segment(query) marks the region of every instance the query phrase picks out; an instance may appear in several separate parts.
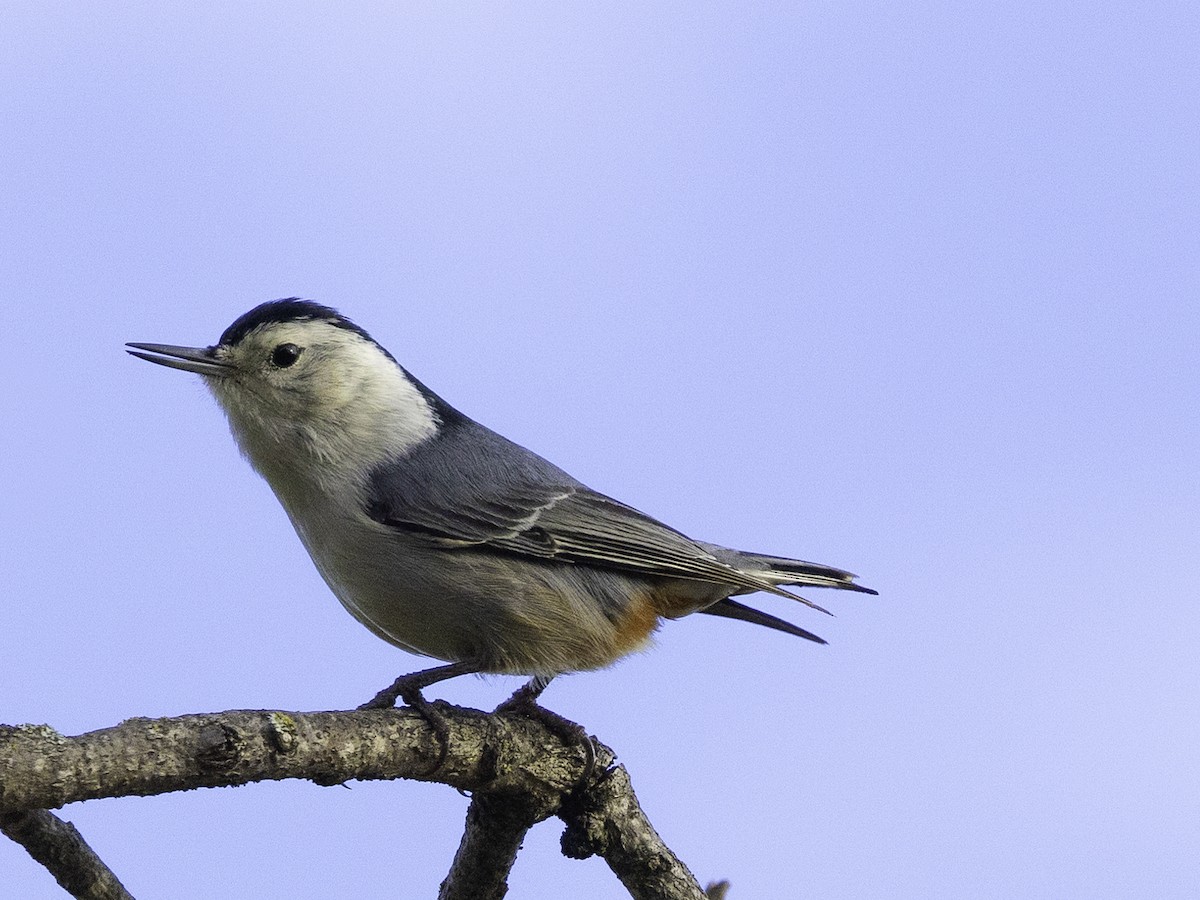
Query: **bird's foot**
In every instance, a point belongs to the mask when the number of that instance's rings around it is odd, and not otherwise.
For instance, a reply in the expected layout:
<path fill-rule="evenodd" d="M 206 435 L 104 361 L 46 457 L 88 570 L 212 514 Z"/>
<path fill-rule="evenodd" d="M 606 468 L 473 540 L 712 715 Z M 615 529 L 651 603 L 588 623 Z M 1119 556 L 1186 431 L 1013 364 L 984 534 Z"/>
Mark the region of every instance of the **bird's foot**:
<path fill-rule="evenodd" d="M 434 762 L 424 774 L 429 775 L 441 768 L 446 759 L 449 749 L 450 728 L 445 716 L 423 697 L 422 689 L 443 680 L 477 671 L 475 667 L 465 663 L 454 663 L 416 672 L 397 678 L 390 686 L 380 691 L 369 701 L 359 706 L 360 710 L 393 708 L 398 698 L 402 699 L 407 706 L 419 714 L 429 726 L 438 742 L 439 750 Z"/>
<path fill-rule="evenodd" d="M 597 759 L 595 746 L 591 738 L 583 727 L 540 705 L 537 701 L 549 680 L 534 678 L 496 708 L 494 713 L 515 713 L 537 721 L 567 745 L 581 747 L 584 753 L 584 771 L 571 790 L 575 794 L 587 785 L 595 771 Z"/>
<path fill-rule="evenodd" d="M 407 704 L 414 707 L 426 702 L 421 694 L 423 689 L 441 681 L 462 675 L 479 672 L 479 667 L 469 663 L 458 662 L 422 670 L 401 676 L 386 688 L 380 691 L 369 701 L 359 706 L 359 710 L 372 709 L 385 709 L 393 707 L 398 699 L 404 699 Z"/>

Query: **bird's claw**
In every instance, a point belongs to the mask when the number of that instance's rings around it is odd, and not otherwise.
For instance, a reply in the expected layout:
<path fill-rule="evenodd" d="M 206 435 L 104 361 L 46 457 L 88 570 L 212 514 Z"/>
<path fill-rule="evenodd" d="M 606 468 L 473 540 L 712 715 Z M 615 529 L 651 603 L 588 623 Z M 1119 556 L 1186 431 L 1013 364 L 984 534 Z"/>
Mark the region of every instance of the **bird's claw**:
<path fill-rule="evenodd" d="M 597 756 L 594 742 L 583 727 L 540 705 L 537 699 L 544 685 L 539 686 L 535 680 L 518 689 L 511 697 L 495 708 L 494 713 L 514 713 L 538 721 L 565 744 L 580 746 L 584 752 L 584 770 L 572 789 L 571 794 L 579 792 L 588 784 L 596 768 Z"/>
<path fill-rule="evenodd" d="M 450 729 L 446 718 L 423 696 L 422 689 L 428 684 L 427 672 L 417 672 L 399 678 L 391 685 L 377 693 L 371 700 L 359 706 L 359 710 L 376 709 L 388 709 L 394 707 L 397 699 L 402 699 L 406 706 L 418 713 L 429 726 L 438 742 L 439 748 L 436 758 L 424 775 L 430 775 L 440 769 L 447 757 L 449 749 Z"/>

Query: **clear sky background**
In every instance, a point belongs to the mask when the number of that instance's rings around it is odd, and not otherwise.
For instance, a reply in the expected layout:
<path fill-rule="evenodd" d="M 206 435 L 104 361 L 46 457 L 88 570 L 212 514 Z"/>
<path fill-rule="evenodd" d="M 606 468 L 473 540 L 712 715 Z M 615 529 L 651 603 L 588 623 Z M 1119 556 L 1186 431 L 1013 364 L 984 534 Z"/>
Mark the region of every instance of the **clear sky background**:
<path fill-rule="evenodd" d="M 263 300 L 299 294 L 341 308 L 448 401 L 593 485 L 699 538 L 847 566 L 882 596 L 814 594 L 837 618 L 760 596 L 761 605 L 827 637 L 828 648 L 709 616 L 668 624 L 652 652 L 553 684 L 545 701 L 616 748 L 660 834 L 702 879 L 730 878 L 736 898 L 1192 898 L 1200 891 L 1200 546 L 1200 304 L 1200 13 L 1195 3 L 689 3 L 5 4 L 0 8 L 1 465 L 0 721 L 45 723 L 74 734 L 127 719 L 239 708 L 348 709 L 423 661 L 378 641 L 342 610 L 319 578 L 271 494 L 242 461 L 200 380 L 126 357 L 124 341 L 211 344 L 234 317 Z M 467 801 L 448 788 L 401 782 L 326 788 L 298 782 L 81 804 L 65 811 L 138 897 L 433 897 L 457 845 Z M 512 897 L 623 897 L 603 862 L 561 859 L 556 822 L 534 829 L 512 875 Z M 37 900 L 62 896 L 47 874 L 8 841 L 0 842 L 0 894 Z M 460 679 L 435 695 L 490 708 L 519 681 Z"/>

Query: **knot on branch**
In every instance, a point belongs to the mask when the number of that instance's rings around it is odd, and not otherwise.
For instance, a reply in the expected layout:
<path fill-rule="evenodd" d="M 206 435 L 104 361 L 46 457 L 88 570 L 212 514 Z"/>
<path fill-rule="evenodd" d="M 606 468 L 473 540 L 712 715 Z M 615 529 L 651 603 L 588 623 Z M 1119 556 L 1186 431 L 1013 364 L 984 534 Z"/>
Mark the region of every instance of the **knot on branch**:
<path fill-rule="evenodd" d="M 604 796 L 604 782 L 611 777 L 615 769 L 607 769 L 596 776 L 590 784 L 566 797 L 559 815 L 566 825 L 560 841 L 561 852 L 567 858 L 583 860 L 595 855 L 606 856 L 609 848 L 608 827 L 610 823 L 606 815 Z"/>
<path fill-rule="evenodd" d="M 290 754 L 296 751 L 300 742 L 299 728 L 295 719 L 286 713 L 277 711 L 273 711 L 268 714 L 268 738 L 275 749 L 282 754 Z"/>
<path fill-rule="evenodd" d="M 201 727 L 197 734 L 196 760 L 200 767 L 207 769 L 229 769 L 238 762 L 241 754 L 242 737 L 238 730 L 232 726 L 224 723 L 211 723 Z"/>

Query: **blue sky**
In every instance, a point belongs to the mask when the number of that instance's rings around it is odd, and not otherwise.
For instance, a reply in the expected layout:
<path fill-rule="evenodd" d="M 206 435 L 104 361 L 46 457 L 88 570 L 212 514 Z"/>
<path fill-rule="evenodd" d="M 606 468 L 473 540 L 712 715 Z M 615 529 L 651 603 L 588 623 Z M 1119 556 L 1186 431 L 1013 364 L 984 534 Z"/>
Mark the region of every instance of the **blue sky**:
<path fill-rule="evenodd" d="M 667 624 L 654 651 L 552 685 L 545 701 L 616 748 L 659 832 L 702 879 L 729 877 L 737 897 L 1194 897 L 1200 882 L 1200 727 L 1196 726 L 1200 507 L 1198 164 L 1200 14 L 1192 4 L 691 3 L 605 4 L 8 4 L 0 12 L 0 115 L 7 124 L 0 178 L 0 293 L 8 321 L 0 362 L 3 469 L 0 721 L 48 723 L 71 734 L 142 716 L 247 708 L 349 708 L 421 661 L 372 638 L 328 594 L 269 491 L 241 460 L 200 380 L 127 358 L 124 341 L 208 344 L 245 308 L 295 294 L 340 307 L 448 401 L 593 485 L 701 539 L 847 566 L 882 596 L 814 595 L 836 619 L 767 597 L 759 604 L 829 638 L 828 648 L 707 616 Z M 290 783 L 83 804 L 65 811 L 137 896 L 205 897 L 234 883 L 242 896 L 394 896 L 433 896 L 456 846 L 467 801 L 445 787 L 393 782 L 334 789 Z M 558 857 L 558 827 L 532 831 L 512 876 L 512 897 L 624 895 L 603 864 Z M 62 896 L 17 846 L 0 843 L 0 880 L 15 897 Z M 489 708 L 518 681 L 461 679 L 437 695 Z"/>

